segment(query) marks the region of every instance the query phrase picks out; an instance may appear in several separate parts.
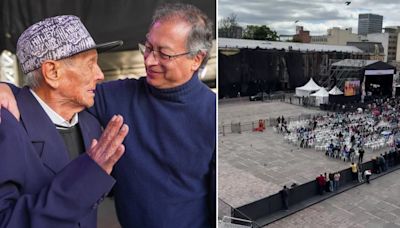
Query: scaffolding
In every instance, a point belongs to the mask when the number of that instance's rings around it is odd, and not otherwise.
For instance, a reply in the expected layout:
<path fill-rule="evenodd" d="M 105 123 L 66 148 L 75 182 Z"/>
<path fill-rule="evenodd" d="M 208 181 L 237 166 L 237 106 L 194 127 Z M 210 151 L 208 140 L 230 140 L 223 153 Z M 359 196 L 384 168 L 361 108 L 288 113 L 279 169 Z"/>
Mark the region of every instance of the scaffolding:
<path fill-rule="evenodd" d="M 321 68 L 320 74 L 321 76 L 319 82 L 321 87 L 326 87 L 324 88 L 332 87 L 336 85 L 339 89 L 343 89 L 346 79 L 351 78 L 359 78 L 360 74 L 360 69 L 364 68 L 367 64 L 367 60 L 363 60 L 351 61 L 351 64 L 337 65 L 333 64 L 339 61 L 344 61 L 346 60 L 331 59 L 325 60 L 325 64 L 321 64 Z M 336 80 L 336 83 L 330 83 L 334 80 Z M 325 65 L 328 60 L 329 64 Z"/>

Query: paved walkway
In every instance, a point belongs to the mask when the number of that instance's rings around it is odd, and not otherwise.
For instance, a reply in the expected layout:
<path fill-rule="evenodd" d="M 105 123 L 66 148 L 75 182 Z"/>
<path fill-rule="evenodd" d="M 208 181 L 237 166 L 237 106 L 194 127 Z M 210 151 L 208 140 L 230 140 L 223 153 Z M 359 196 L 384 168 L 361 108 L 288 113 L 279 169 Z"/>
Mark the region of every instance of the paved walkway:
<path fill-rule="evenodd" d="M 239 121 L 244 122 L 255 121 L 260 119 L 275 118 L 282 115 L 287 116 L 299 116 L 304 114 L 327 113 L 316 109 L 307 109 L 297 105 L 292 105 L 287 103 L 279 102 L 274 101 L 268 102 L 255 101 L 251 102 L 246 98 L 239 98 L 228 102 L 224 101 L 218 103 L 218 124 L 229 124 L 232 122 L 237 122 Z"/>
<path fill-rule="evenodd" d="M 240 134 L 227 134 L 226 136 L 218 135 L 218 197 L 234 207 L 238 207 L 263 198 L 279 191 L 283 185 L 290 185 L 293 183 L 301 184 L 312 180 L 321 173 L 338 171 L 349 167 L 350 163 L 331 158 L 326 157 L 323 152 L 312 149 L 300 149 L 284 141 L 283 136 L 276 133 L 269 128 L 264 132 L 244 132 Z M 282 115 L 287 116 L 293 116 L 303 114 L 310 114 L 320 112 L 312 109 L 306 109 L 300 106 L 277 102 L 265 103 L 267 102 L 237 102 L 223 103 L 219 105 L 219 123 L 228 123 L 232 121 L 248 121 L 271 117 L 275 118 Z M 380 151 L 366 151 L 365 159 L 369 160 L 372 156 L 376 156 Z"/>
<path fill-rule="evenodd" d="M 378 178 L 371 181 L 371 184 L 364 184 L 354 188 L 307 208 L 269 225 L 270 228 L 281 228 L 279 227 L 292 228 L 302 227 L 317 228 L 322 227 L 327 228 L 332 227 L 348 228 L 352 227 L 357 228 L 400 228 L 400 170 L 398 170 Z"/>

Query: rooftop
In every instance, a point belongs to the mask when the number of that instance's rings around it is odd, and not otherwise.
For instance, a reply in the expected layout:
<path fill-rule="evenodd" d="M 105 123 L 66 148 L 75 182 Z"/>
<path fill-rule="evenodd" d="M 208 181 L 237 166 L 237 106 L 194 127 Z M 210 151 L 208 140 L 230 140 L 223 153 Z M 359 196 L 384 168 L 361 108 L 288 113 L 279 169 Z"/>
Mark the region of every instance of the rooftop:
<path fill-rule="evenodd" d="M 331 52 L 335 51 L 337 52 L 360 53 L 364 52 L 358 48 L 353 46 L 333 45 L 314 44 L 306 43 L 288 42 L 266 41 L 255 40 L 239 39 L 223 38 L 219 38 L 218 43 L 218 48 L 248 48 L 253 49 L 257 48 L 268 49 L 288 50 L 290 49 L 296 51 L 314 51 Z"/>

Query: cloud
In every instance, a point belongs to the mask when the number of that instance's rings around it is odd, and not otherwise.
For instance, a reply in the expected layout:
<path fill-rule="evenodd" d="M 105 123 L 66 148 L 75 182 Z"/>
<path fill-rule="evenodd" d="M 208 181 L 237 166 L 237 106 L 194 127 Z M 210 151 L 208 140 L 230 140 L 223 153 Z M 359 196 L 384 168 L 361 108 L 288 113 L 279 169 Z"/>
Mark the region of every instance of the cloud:
<path fill-rule="evenodd" d="M 358 19 L 358 14 L 363 13 L 372 13 L 384 16 L 383 26 L 393 26 L 400 25 L 400 14 L 395 13 L 395 9 L 400 9 L 400 1 L 396 0 L 381 0 L 377 1 L 365 0 L 353 0 L 349 6 L 345 6 L 345 0 L 309 0 L 305 1 L 291 0 L 218 0 L 218 18 L 228 17 L 232 13 L 236 14 L 240 25 L 245 26 L 250 24 L 261 25 L 267 25 L 280 34 L 295 34 L 295 25 L 301 25 L 313 35 L 317 35 L 326 34 L 328 28 L 337 27 L 345 28 L 351 27 L 354 33 L 357 33 Z M 300 22 L 295 23 L 296 19 Z"/>

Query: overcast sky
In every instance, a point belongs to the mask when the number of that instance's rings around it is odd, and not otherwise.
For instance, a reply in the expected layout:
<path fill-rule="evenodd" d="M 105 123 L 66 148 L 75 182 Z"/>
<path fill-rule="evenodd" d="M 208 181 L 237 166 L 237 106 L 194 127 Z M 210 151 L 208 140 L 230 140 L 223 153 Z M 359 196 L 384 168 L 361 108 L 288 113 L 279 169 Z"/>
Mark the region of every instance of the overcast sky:
<path fill-rule="evenodd" d="M 400 25 L 400 0 L 353 0 L 349 6 L 344 3 L 348 0 L 251 0 L 218 0 L 218 19 L 226 17 L 232 13 L 236 14 L 238 23 L 243 26 L 250 24 L 259 25 L 265 25 L 278 32 L 279 35 L 283 34 L 287 35 L 294 34 L 296 25 L 303 26 L 305 30 L 309 30 L 311 35 L 321 35 L 326 34 L 328 28 L 337 27 L 346 28 L 351 26 L 353 33 L 357 33 L 358 21 L 358 14 L 363 13 L 369 13 L 378 14 L 383 16 L 383 27 Z M 296 19 L 300 21 L 295 23 Z"/>

